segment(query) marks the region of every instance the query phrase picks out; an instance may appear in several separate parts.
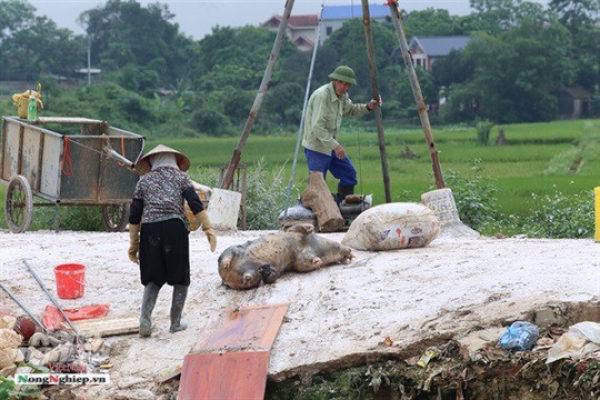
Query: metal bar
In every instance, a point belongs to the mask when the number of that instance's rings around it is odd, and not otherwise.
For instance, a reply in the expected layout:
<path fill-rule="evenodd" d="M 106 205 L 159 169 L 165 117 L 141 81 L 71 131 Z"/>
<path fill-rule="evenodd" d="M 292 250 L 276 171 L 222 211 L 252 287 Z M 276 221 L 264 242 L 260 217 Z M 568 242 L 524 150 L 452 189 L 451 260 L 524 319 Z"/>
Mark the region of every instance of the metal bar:
<path fill-rule="evenodd" d="M 369 5 L 368 0 L 362 0 L 363 20 L 365 28 L 365 34 L 368 60 L 371 82 L 371 86 L 374 99 L 378 100 L 380 97 L 378 86 L 377 72 L 376 65 L 374 60 L 375 58 L 373 50 L 373 41 L 371 31 L 371 25 Z M 391 203 L 392 199 L 391 196 L 389 171 L 385 143 L 384 132 L 382 124 L 381 111 L 380 107 L 376 106 L 374 111 L 377 130 L 378 134 L 380 155 L 386 203 Z"/>
<path fill-rule="evenodd" d="M 50 333 L 48 329 L 22 304 L 6 286 L 0 282 L 0 287 L 5 291 L 7 295 L 13 299 L 19 306 L 22 310 L 24 310 L 27 314 L 46 334 Z"/>
<path fill-rule="evenodd" d="M 41 191 L 42 183 L 42 178 L 44 174 L 44 161 L 43 157 L 44 153 L 45 135 L 42 130 L 40 132 L 39 143 L 39 150 L 38 159 L 39 171 L 37 175 L 37 179 L 31 184 L 35 184 L 35 191 Z"/>
<path fill-rule="evenodd" d="M 256 117 L 260 109 L 265 92 L 266 93 L 270 80 L 275 62 L 278 56 L 283 38 L 285 37 L 289 19 L 294 1 L 295 0 L 287 0 L 284 13 L 267 65 L 260 87 L 251 109 L 240 139 L 236 148 L 233 153 L 231 161 L 227 172 L 221 184 L 221 189 L 228 189 L 232 182 L 234 173 L 240 161 L 242 149 L 248 138 Z"/>
<path fill-rule="evenodd" d="M 4 182 L 4 175 L 6 171 L 4 169 L 5 164 L 6 160 L 5 161 L 7 150 L 6 144 L 7 142 L 7 138 L 8 122 L 4 116 L 2 119 L 1 138 L 2 151 L 0 155 L 1 156 L 0 165 L 0 180 L 1 178 Z"/>
<path fill-rule="evenodd" d="M 22 124 L 19 129 L 19 138 L 17 162 L 17 174 L 22 174 L 23 154 L 23 153 L 24 132 L 25 128 Z"/>
<path fill-rule="evenodd" d="M 408 45 L 401 21 L 399 13 L 397 0 L 389 0 L 388 3 L 391 13 L 391 18 L 400 43 L 400 47 L 407 73 L 410 81 L 414 99 L 416 103 L 422 126 L 423 126 L 425 136 L 429 146 L 429 150 L 432 161 L 434 175 L 438 189 L 446 188 L 443 178 L 439 158 L 431 132 L 431 128 L 426 106 L 424 102 L 417 75 L 415 71 L 409 51 Z"/>
<path fill-rule="evenodd" d="M 134 163 L 107 146 L 104 146 L 103 149 L 108 158 L 112 158 L 123 163 L 127 164 L 132 170 L 134 166 Z"/>
<path fill-rule="evenodd" d="M 77 336 L 82 336 L 78 330 L 72 323 L 66 314 L 65 314 L 57 300 L 54 298 L 32 268 L 25 259 L 23 262 L 26 266 L 31 274 L 38 283 L 47 296 L 54 305 L 65 319 L 71 329 L 75 332 Z"/>

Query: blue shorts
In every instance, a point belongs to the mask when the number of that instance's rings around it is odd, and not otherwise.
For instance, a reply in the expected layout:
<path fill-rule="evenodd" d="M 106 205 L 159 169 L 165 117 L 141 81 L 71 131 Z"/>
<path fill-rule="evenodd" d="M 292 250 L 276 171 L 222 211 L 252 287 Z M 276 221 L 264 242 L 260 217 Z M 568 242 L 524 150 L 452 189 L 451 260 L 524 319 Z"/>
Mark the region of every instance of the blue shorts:
<path fill-rule="evenodd" d="M 307 159 L 308 167 L 309 171 L 322 171 L 324 179 L 326 179 L 327 171 L 330 171 L 333 176 L 340 181 L 339 184 L 343 186 L 355 186 L 357 183 L 357 174 L 356 170 L 348 157 L 342 160 L 338 159 L 333 151 L 328 155 L 307 149 L 305 149 L 305 155 Z"/>

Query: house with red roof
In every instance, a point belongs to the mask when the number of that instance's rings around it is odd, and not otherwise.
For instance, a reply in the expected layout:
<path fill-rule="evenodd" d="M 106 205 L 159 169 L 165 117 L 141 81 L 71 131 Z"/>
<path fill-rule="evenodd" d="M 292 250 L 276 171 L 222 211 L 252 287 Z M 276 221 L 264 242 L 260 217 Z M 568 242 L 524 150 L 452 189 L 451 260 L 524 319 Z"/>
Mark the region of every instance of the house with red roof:
<path fill-rule="evenodd" d="M 318 15 L 314 14 L 308 15 L 290 15 L 287 26 L 286 33 L 288 37 L 300 50 L 307 51 L 311 50 L 315 45 L 318 25 Z M 274 15 L 260 26 L 277 32 L 281 23 L 283 17 L 280 15 Z"/>

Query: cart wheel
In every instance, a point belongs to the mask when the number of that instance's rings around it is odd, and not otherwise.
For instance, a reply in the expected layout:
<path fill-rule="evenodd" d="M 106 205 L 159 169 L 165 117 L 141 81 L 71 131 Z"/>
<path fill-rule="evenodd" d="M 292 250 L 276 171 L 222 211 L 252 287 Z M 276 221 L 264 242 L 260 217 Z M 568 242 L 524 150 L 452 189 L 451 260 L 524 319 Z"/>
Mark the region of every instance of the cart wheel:
<path fill-rule="evenodd" d="M 33 213 L 33 198 L 30 184 L 26 178 L 20 174 L 10 180 L 6 194 L 5 211 L 6 220 L 10 230 L 15 233 L 20 233 L 25 231 L 30 225 Z"/>
<path fill-rule="evenodd" d="M 106 205 L 102 206 L 102 212 L 103 218 L 105 225 L 107 231 L 111 232 L 115 232 L 124 231 L 128 221 L 130 208 L 130 204 L 123 204 L 121 205 Z"/>

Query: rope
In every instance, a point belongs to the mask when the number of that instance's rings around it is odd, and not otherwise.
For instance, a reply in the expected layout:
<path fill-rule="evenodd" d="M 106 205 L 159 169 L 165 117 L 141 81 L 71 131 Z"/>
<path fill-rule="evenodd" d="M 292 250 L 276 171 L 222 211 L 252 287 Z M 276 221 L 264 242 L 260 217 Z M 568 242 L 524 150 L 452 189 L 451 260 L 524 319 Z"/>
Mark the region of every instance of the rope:
<path fill-rule="evenodd" d="M 121 157 L 122 155 L 125 159 L 125 141 L 124 136 L 121 136 Z M 117 162 L 119 166 L 123 166 L 126 164 L 120 161 L 117 161 Z M 110 142 L 111 141 L 107 140 L 109 146 L 110 146 Z"/>
<path fill-rule="evenodd" d="M 73 139 L 68 136 L 63 136 L 64 144 L 62 173 L 67 176 L 71 176 L 74 174 L 70 145 L 71 143 L 81 147 L 85 149 L 101 155 L 106 155 L 105 151 L 100 151 L 94 148 L 85 145 Z M 125 137 L 121 135 L 121 154 L 125 159 Z M 106 145 L 109 149 L 113 150 L 108 137 L 104 134 L 100 136 L 106 140 Z M 126 164 L 120 161 L 117 161 L 120 166 L 124 166 Z"/>
<path fill-rule="evenodd" d="M 319 44 L 323 11 L 325 2 L 323 0 L 319 17 L 316 40 L 313 49 L 309 70 L 309 74 L 307 78 L 307 83 L 300 123 L 297 135 L 297 139 L 292 166 L 290 180 L 286 195 L 286 204 L 282 221 L 281 229 L 282 229 L 287 219 L 287 215 L 290 204 L 291 190 L 293 185 L 299 150 L 301 142 L 303 130 L 310 90 L 312 77 L 317 51 Z"/>
<path fill-rule="evenodd" d="M 64 137 L 63 159 L 62 172 L 64 175 L 68 176 L 72 176 L 74 173 L 72 166 L 72 158 L 70 150 L 70 138 L 68 137 Z"/>

